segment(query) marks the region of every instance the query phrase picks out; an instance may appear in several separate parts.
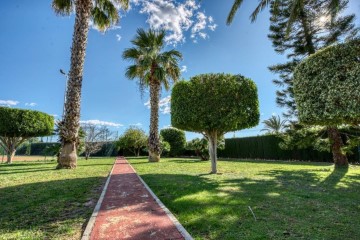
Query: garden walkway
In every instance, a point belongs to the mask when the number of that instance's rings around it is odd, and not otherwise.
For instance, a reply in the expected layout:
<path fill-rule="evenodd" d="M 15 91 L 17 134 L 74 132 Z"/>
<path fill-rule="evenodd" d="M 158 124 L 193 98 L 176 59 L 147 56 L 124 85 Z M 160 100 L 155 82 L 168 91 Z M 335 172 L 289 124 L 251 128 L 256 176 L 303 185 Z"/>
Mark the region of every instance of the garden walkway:
<path fill-rule="evenodd" d="M 153 239 L 159 240 L 164 239 L 192 239 L 191 237 L 176 219 L 158 199 L 137 174 L 125 158 L 118 157 L 102 194 L 81 240 L 122 239 L 142 240 Z"/>

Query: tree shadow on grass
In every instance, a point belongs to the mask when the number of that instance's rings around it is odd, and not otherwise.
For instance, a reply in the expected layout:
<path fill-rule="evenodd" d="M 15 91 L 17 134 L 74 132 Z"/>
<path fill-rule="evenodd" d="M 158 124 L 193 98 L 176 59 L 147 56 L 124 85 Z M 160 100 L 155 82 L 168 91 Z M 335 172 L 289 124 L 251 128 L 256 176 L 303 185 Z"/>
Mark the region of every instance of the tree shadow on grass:
<path fill-rule="evenodd" d="M 356 179 L 352 174 L 350 179 L 345 170 L 330 172 L 325 168 L 306 170 L 275 170 L 262 172 L 251 178 L 224 174 L 220 176 L 213 175 L 147 174 L 140 175 L 164 203 L 178 218 L 183 225 L 194 237 L 202 239 L 328 239 L 347 239 L 360 237 L 360 229 L 352 222 L 357 222 L 360 211 L 358 204 L 360 185 L 360 177 Z M 251 212 L 255 213 L 256 221 Z M 339 183 L 344 184 L 339 187 Z"/>
<path fill-rule="evenodd" d="M 16 232 L 24 232 L 31 231 L 25 238 L 30 239 L 50 239 L 64 235 L 62 239 L 66 239 L 67 234 L 72 231 L 80 224 L 85 224 L 85 220 L 89 218 L 99 196 L 100 186 L 105 183 L 106 177 L 91 177 L 87 178 L 81 178 L 40 182 L 14 186 L 10 187 L 0 188 L 0 234 L 6 234 L 14 239 L 20 237 L 14 237 Z"/>

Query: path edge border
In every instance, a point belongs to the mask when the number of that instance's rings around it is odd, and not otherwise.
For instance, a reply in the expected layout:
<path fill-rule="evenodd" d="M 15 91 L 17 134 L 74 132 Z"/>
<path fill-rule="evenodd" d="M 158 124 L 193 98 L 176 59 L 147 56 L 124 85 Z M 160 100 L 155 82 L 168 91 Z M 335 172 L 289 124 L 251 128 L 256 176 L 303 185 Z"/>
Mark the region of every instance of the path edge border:
<path fill-rule="evenodd" d="M 98 214 L 102 203 L 105 196 L 106 191 L 108 187 L 113 170 L 116 164 L 116 158 L 115 160 L 111 170 L 108 175 L 106 182 L 99 198 L 91 216 L 84 231 L 82 235 L 81 240 L 89 240 L 93 228 L 95 224 L 96 218 Z"/>
<path fill-rule="evenodd" d="M 167 215 L 173 223 L 184 238 L 186 240 L 193 240 L 192 236 L 188 233 L 188 232 L 177 219 L 170 211 L 161 201 L 150 188 L 145 182 L 139 175 L 133 167 L 128 161 L 126 158 L 124 158 L 129 165 L 133 170 L 136 175 L 142 183 L 152 196 L 161 208 Z M 86 239 L 81 239 L 84 240 L 88 240 Z"/>

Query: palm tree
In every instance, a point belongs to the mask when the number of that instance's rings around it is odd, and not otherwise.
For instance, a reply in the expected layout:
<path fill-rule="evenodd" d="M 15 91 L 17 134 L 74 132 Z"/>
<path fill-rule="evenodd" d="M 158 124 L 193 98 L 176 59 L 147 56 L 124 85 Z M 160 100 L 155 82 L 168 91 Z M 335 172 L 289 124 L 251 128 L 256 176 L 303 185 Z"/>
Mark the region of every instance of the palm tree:
<path fill-rule="evenodd" d="M 83 70 L 89 26 L 90 20 L 100 31 L 104 31 L 110 26 L 117 23 L 119 19 L 119 15 L 114 3 L 119 3 L 123 9 L 127 9 L 129 4 L 129 0 L 52 0 L 52 6 L 56 14 L 61 15 L 70 15 L 75 9 L 75 20 L 71 52 L 71 57 L 70 70 L 68 76 L 68 86 L 66 92 L 65 112 L 62 120 L 59 124 L 61 144 L 61 151 L 58 160 L 58 164 L 57 168 L 75 168 L 77 163 L 77 156 L 76 147 L 78 140 L 78 136 L 80 124 L 80 110 L 81 90 L 83 74 Z"/>
<path fill-rule="evenodd" d="M 263 121 L 264 127 L 261 131 L 266 131 L 269 133 L 274 134 L 278 134 L 282 132 L 287 127 L 286 122 L 287 124 L 287 120 L 281 120 L 280 116 L 274 116 L 274 115 L 268 119 Z"/>
<path fill-rule="evenodd" d="M 176 82 L 181 75 L 178 63 L 182 58 L 182 54 L 174 49 L 169 51 L 163 51 L 165 45 L 164 41 L 165 35 L 165 30 L 159 31 L 138 29 L 136 37 L 131 41 L 134 47 L 126 49 L 123 53 L 123 59 L 130 60 L 133 64 L 128 67 L 126 71 L 126 77 L 132 80 L 136 78 L 139 79 L 139 85 L 141 90 L 145 87 L 149 87 L 150 91 L 150 106 L 151 111 L 150 122 L 150 130 L 148 143 L 149 157 L 149 161 L 154 162 L 160 160 L 160 155 L 161 151 L 160 146 L 158 130 L 159 113 L 159 99 L 162 84 L 166 90 L 169 90 L 171 82 Z"/>
<path fill-rule="evenodd" d="M 291 3 L 290 7 L 291 11 L 291 13 L 288 24 L 288 29 L 289 29 L 302 11 L 306 0 L 289 0 Z M 250 18 L 252 22 L 256 21 L 258 14 L 263 10 L 272 2 L 275 4 L 282 0 L 260 0 L 260 1 L 258 5 L 254 10 L 250 16 Z M 228 15 L 226 23 L 229 25 L 231 24 L 236 14 L 243 3 L 243 0 L 234 0 L 234 2 L 230 11 Z M 330 14 L 333 16 L 337 13 L 341 4 L 341 0 L 325 0 L 327 3 L 327 8 Z"/>

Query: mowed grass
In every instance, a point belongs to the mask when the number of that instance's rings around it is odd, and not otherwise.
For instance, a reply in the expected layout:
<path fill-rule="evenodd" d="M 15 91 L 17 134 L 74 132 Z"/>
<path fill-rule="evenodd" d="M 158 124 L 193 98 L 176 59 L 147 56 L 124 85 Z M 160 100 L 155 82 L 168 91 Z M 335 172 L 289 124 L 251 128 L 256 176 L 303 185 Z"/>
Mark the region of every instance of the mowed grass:
<path fill-rule="evenodd" d="M 80 239 L 82 231 L 86 224 L 100 195 L 102 186 L 105 182 L 114 162 L 114 158 L 109 159 L 100 159 L 80 160 L 78 163 L 78 168 L 74 170 L 55 170 L 56 161 L 18 162 L 9 165 L 5 164 L 0 164 L 0 239 Z"/>
<path fill-rule="evenodd" d="M 229 160 L 219 161 L 218 167 L 220 174 L 216 175 L 209 175 L 210 162 L 202 162 L 192 159 L 162 159 L 160 163 L 148 163 L 146 159 L 134 159 L 128 158 L 132 165 L 155 193 L 178 219 L 195 239 L 333 239 L 343 240 L 348 239 L 360 239 L 360 166 L 352 166 L 347 170 L 334 170 L 333 165 L 324 163 L 311 163 L 268 161 L 234 161 Z"/>

